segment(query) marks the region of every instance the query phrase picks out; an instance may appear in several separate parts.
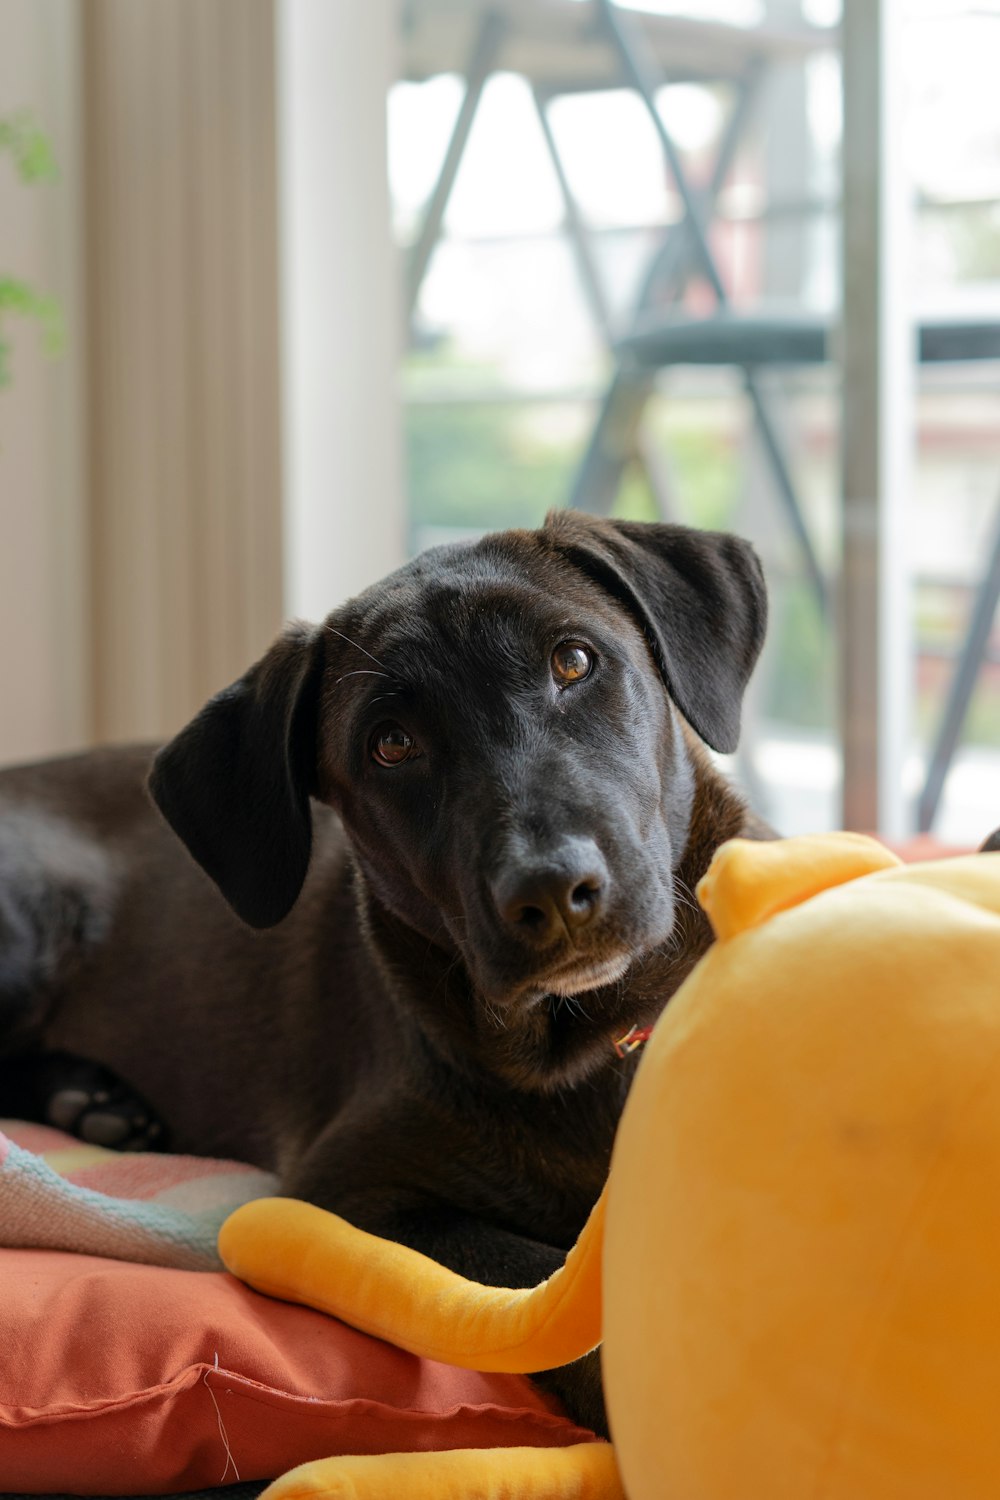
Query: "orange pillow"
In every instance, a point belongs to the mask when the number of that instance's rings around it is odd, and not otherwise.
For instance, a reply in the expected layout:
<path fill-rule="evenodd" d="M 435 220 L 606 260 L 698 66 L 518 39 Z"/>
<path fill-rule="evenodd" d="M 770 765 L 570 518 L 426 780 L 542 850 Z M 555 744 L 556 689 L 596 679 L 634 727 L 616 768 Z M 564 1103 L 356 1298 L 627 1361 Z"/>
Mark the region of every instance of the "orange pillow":
<path fill-rule="evenodd" d="M 165 1493 L 276 1476 L 296 1464 L 330 1455 L 470 1447 L 567 1445 L 589 1438 L 523 1377 L 474 1373 L 413 1356 L 316 1312 L 263 1297 L 224 1273 L 173 1270 L 56 1251 L 4 1249 L 0 1254 L 0 1473 L 4 1490 L 108 1495 Z"/>

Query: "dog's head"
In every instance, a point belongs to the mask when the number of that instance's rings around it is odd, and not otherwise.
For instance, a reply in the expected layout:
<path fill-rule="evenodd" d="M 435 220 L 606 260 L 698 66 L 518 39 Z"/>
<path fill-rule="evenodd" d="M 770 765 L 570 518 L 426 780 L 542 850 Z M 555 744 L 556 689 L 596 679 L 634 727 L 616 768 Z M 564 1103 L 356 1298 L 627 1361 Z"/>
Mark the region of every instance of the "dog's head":
<path fill-rule="evenodd" d="M 742 694 L 762 643 L 766 610 L 762 573 L 752 548 L 734 537 L 667 525 L 629 524 L 556 511 L 542 530 L 508 532 L 426 553 L 312 627 L 294 627 L 240 680 L 218 695 L 156 758 L 150 790 L 169 822 L 244 921 L 261 928 L 279 922 L 293 906 L 306 876 L 311 846 L 310 797 L 330 803 L 341 816 L 378 908 L 465 967 L 476 995 L 497 1015 L 509 1017 L 553 996 L 566 999 L 614 985 L 636 959 L 668 941 L 675 920 L 673 877 L 687 838 L 693 796 L 692 771 L 676 709 L 710 747 L 732 752 L 738 740 Z"/>

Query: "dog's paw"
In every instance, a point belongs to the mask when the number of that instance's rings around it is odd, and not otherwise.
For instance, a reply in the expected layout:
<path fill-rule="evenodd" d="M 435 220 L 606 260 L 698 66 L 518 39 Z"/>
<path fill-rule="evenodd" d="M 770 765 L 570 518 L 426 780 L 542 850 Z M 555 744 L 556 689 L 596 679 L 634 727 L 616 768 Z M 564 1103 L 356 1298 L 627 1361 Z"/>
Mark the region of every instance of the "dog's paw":
<path fill-rule="evenodd" d="M 139 1098 L 122 1085 L 87 1087 L 72 1084 L 59 1088 L 49 1098 L 46 1108 L 46 1123 L 75 1136 L 87 1143 L 122 1151 L 140 1151 L 163 1148 L 163 1127 L 150 1113 Z"/>
<path fill-rule="evenodd" d="M 16 1088 L 4 1087 L 0 1078 L 0 1106 L 4 1112 L 53 1126 L 90 1144 L 123 1151 L 163 1150 L 167 1144 L 165 1128 L 138 1094 L 101 1064 L 63 1052 L 35 1052 L 6 1061 L 3 1072 L 8 1076 L 17 1068 Z"/>

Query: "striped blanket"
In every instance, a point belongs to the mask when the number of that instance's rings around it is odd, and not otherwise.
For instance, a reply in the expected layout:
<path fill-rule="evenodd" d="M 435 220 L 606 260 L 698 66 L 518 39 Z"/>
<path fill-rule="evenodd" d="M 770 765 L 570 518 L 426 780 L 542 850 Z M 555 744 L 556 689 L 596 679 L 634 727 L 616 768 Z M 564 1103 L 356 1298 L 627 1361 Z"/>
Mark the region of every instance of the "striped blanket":
<path fill-rule="evenodd" d="M 0 1245 L 7 1247 L 59 1249 L 190 1270 L 220 1270 L 216 1247 L 217 1232 L 228 1214 L 246 1201 L 276 1192 L 278 1182 L 272 1175 L 240 1163 L 172 1155 L 118 1153 L 85 1144 L 49 1127 L 0 1119 Z"/>

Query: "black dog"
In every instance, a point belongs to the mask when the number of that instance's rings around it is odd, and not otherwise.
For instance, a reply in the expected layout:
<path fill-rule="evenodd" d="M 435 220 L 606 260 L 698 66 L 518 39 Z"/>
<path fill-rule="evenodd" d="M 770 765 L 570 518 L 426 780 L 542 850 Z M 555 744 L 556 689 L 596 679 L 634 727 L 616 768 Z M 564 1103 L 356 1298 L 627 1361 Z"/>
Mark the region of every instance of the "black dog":
<path fill-rule="evenodd" d="M 744 541 L 674 526 L 613 523 L 559 512 L 540 531 L 507 532 L 425 554 L 312 627 L 295 626 L 161 751 L 105 750 L 0 775 L 0 1033 L 8 1059 L 0 1075 L 0 1113 L 35 1107 L 89 1135 L 150 1133 L 116 1079 L 142 1095 L 178 1150 L 240 1157 L 279 1171 L 285 1189 L 493 1284 L 532 1285 L 559 1265 L 599 1193 L 635 1059 L 618 1057 L 613 1042 L 633 1024 L 650 1024 L 711 940 L 691 892 L 717 846 L 732 835 L 767 836 L 704 751 L 736 748 L 742 694 L 764 637 L 766 597 L 757 558 Z M 603 1425 L 595 1359 L 549 1377 L 578 1419 Z M 101 1065 L 68 1077 L 65 1059 L 80 1056 Z"/>

